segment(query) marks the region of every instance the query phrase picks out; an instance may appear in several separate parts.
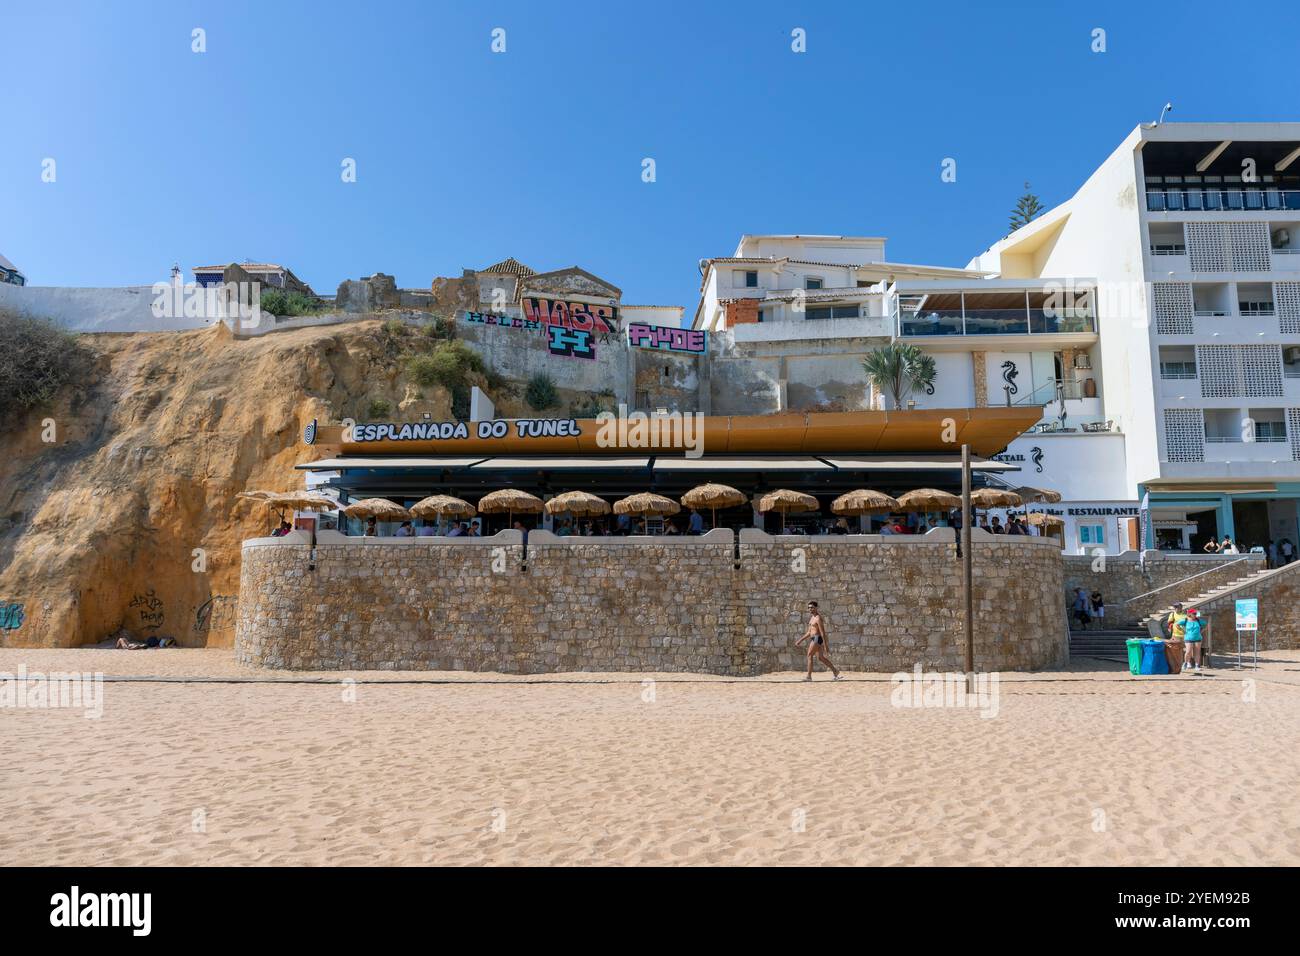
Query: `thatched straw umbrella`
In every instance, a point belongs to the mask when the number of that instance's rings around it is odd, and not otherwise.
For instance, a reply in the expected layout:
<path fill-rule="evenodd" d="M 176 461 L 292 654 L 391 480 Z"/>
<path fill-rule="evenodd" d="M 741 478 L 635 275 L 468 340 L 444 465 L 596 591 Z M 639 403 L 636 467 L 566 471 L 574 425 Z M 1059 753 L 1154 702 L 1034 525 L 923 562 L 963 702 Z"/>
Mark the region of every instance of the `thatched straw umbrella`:
<path fill-rule="evenodd" d="M 963 506 L 961 497 L 940 490 L 929 488 L 924 488 L 911 491 L 898 497 L 899 511 L 920 513 L 945 512 Z"/>
<path fill-rule="evenodd" d="M 1035 512 L 1028 515 L 1026 520 L 1029 524 L 1039 526 L 1045 534 L 1053 534 L 1064 531 L 1065 523 L 1063 518 L 1045 513 Z"/>
<path fill-rule="evenodd" d="M 303 490 L 299 491 L 280 493 L 274 493 L 265 499 L 267 503 L 273 507 L 291 508 L 297 510 L 332 510 L 339 507 L 339 501 L 319 492 Z"/>
<path fill-rule="evenodd" d="M 961 497 L 936 489 L 925 488 L 913 490 L 898 497 L 898 510 L 912 512 L 946 511 L 961 507 L 962 501 Z"/>
<path fill-rule="evenodd" d="M 1036 502 L 1053 503 L 1058 503 L 1062 501 L 1062 494 L 1056 490 L 1034 488 L 1030 486 L 1024 486 L 1015 490 L 1024 503 Z"/>
<path fill-rule="evenodd" d="M 899 501 L 881 492 L 865 489 L 859 489 L 847 493 L 835 499 L 831 505 L 831 510 L 834 514 L 846 516 L 858 516 L 870 514 L 887 513 L 899 510 Z"/>
<path fill-rule="evenodd" d="M 476 512 L 474 506 L 462 499 L 447 495 L 433 495 L 423 499 L 415 504 L 409 509 L 412 515 L 424 519 L 431 518 L 440 519 L 444 516 L 448 515 L 456 517 L 473 517 Z"/>
<path fill-rule="evenodd" d="M 971 502 L 974 507 L 985 509 L 1006 507 L 1013 508 L 1021 505 L 1023 501 L 1020 495 L 1008 490 L 988 487 L 975 490 L 971 494 Z"/>
<path fill-rule="evenodd" d="M 587 517 L 603 515 L 610 513 L 611 508 L 608 502 L 598 496 L 582 491 L 571 491 L 553 497 L 545 503 L 545 510 L 549 515 L 568 514 L 578 517 Z"/>
<path fill-rule="evenodd" d="M 531 494 L 517 489 L 501 489 L 483 496 L 478 503 L 478 510 L 483 514 L 506 512 L 508 526 L 513 524 L 513 513 L 540 513 L 544 506 L 542 500 Z"/>
<path fill-rule="evenodd" d="M 563 493 L 548 500 L 545 504 L 545 511 L 551 515 L 567 514 L 573 517 L 591 517 L 608 514 L 611 509 L 607 501 L 591 493 L 576 490 Z"/>
<path fill-rule="evenodd" d="M 306 510 L 332 510 L 340 506 L 337 500 L 318 492 L 305 490 L 286 492 L 273 492 L 259 490 L 238 493 L 238 498 L 260 502 L 269 506 L 283 522 L 285 509 Z"/>
<path fill-rule="evenodd" d="M 629 496 L 614 503 L 613 510 L 616 515 L 674 515 L 680 512 L 681 506 L 676 502 L 664 496 L 648 492 L 643 492 Z"/>
<path fill-rule="evenodd" d="M 715 483 L 706 483 L 690 490 L 683 495 L 680 500 L 683 506 L 696 510 L 708 507 L 712 513 L 712 526 L 716 528 L 716 509 L 740 506 L 748 502 L 748 496 L 733 487 Z"/>
<path fill-rule="evenodd" d="M 1028 510 L 1027 506 L 1031 503 L 1045 503 L 1054 504 L 1062 501 L 1062 493 L 1049 489 L 1042 489 L 1030 486 L 1016 488 L 1016 492 L 1022 500 L 1022 509 L 1028 516 Z"/>
<path fill-rule="evenodd" d="M 366 498 L 350 503 L 341 510 L 349 517 L 366 519 L 372 517 L 378 520 L 392 521 L 397 520 L 408 520 L 411 516 L 407 509 L 387 499 L 379 498 Z"/>
<path fill-rule="evenodd" d="M 786 516 L 790 512 L 816 511 L 819 506 L 817 499 L 810 495 L 787 489 L 779 489 L 762 496 L 759 500 L 757 507 L 760 512 L 778 511 L 781 515 L 781 533 L 784 535 Z"/>

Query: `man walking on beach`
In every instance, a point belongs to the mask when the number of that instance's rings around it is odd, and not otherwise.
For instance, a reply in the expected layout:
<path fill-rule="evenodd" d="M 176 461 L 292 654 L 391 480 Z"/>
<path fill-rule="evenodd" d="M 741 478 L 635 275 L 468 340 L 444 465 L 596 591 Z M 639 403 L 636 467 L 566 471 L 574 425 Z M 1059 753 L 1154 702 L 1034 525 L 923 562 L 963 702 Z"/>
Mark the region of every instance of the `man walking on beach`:
<path fill-rule="evenodd" d="M 807 656 L 807 668 L 806 681 L 811 681 L 815 658 L 819 660 L 832 671 L 834 680 L 840 680 L 841 676 L 827 655 L 828 641 L 824 620 L 820 612 L 816 601 L 810 601 L 807 607 L 810 617 L 808 627 L 802 637 L 795 642 L 795 646 L 801 645 L 805 640 L 809 641 Z"/>

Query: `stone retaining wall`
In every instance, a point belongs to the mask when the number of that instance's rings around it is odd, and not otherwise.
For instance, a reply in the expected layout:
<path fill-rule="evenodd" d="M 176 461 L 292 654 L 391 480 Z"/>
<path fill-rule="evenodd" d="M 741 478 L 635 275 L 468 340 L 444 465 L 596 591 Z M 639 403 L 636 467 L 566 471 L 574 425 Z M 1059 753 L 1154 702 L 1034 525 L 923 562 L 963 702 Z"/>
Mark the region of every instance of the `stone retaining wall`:
<path fill-rule="evenodd" d="M 1118 555 L 1065 555 L 1064 560 L 1065 607 L 1070 607 L 1075 587 L 1083 587 L 1088 594 L 1098 589 L 1105 599 L 1107 624 L 1121 625 L 1133 623 L 1178 601 L 1185 601 L 1212 588 L 1264 569 L 1265 561 L 1262 555 L 1219 556 L 1215 555 L 1168 554 L 1160 551 L 1146 551 L 1146 561 L 1139 562 L 1138 552 L 1131 551 Z M 1165 589 L 1145 597 L 1138 596 L 1160 588 Z"/>
<path fill-rule="evenodd" d="M 241 663 L 299 669 L 431 669 L 539 673 L 569 671 L 706 672 L 741 676 L 803 667 L 804 652 L 792 645 L 806 624 L 805 603 L 817 599 L 827 617 L 833 660 L 848 670 L 897 671 L 921 663 L 928 668 L 961 669 L 963 661 L 959 564 L 948 528 L 917 538 L 769 536 L 747 528 L 737 547 L 729 530 L 682 538 L 565 538 L 533 531 L 526 551 L 513 530 L 487 539 L 359 539 L 322 532 L 311 571 L 308 546 L 259 538 L 244 544 L 236 638 Z M 976 661 L 980 669 L 1034 669 L 1059 665 L 1066 659 L 1060 555 L 1053 542 L 1031 538 L 994 538 L 980 534 L 975 546 Z"/>

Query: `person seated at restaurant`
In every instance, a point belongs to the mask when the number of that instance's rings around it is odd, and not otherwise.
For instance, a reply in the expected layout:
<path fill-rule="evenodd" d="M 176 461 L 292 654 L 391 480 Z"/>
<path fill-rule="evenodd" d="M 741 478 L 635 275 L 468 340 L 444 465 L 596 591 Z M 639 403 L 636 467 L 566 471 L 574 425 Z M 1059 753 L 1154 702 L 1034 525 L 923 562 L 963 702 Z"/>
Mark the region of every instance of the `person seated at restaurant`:
<path fill-rule="evenodd" d="M 629 534 L 631 529 L 631 519 L 629 515 L 625 514 L 617 515 L 616 526 L 618 534 L 623 535 Z"/>
<path fill-rule="evenodd" d="M 850 533 L 849 525 L 845 517 L 839 517 L 836 521 L 832 530 L 834 534 L 841 535 L 846 535 Z"/>
<path fill-rule="evenodd" d="M 676 523 L 670 520 L 665 522 L 665 527 L 664 534 L 671 536 L 679 536 L 680 534 Z"/>
<path fill-rule="evenodd" d="M 691 509 L 688 527 L 688 533 L 691 535 L 699 535 L 703 533 L 703 522 L 702 515 L 695 509 Z"/>
<path fill-rule="evenodd" d="M 1203 547 L 1203 551 L 1207 553 L 1218 553 L 1220 549 L 1218 542 L 1215 538 L 1211 537 L 1205 544 Z"/>
<path fill-rule="evenodd" d="M 410 521 L 403 521 L 395 533 L 395 537 L 414 537 L 414 530 Z"/>
<path fill-rule="evenodd" d="M 1005 534 L 1005 529 L 996 515 L 992 519 L 991 524 L 988 530 L 994 534 Z"/>
<path fill-rule="evenodd" d="M 526 544 L 528 539 L 528 529 L 521 520 L 516 519 L 512 526 L 514 530 L 521 532 L 523 543 Z"/>
<path fill-rule="evenodd" d="M 979 526 L 978 524 L 979 529 L 987 533 L 992 533 L 992 531 L 986 514 L 980 521 Z"/>
<path fill-rule="evenodd" d="M 1010 535 L 1025 535 L 1026 531 L 1024 526 L 1018 517 L 1012 515 L 1009 519 L 1006 533 Z"/>
<path fill-rule="evenodd" d="M 421 524 L 416 533 L 419 536 L 435 536 L 437 532 L 436 526 L 427 519 L 422 519 Z"/>
<path fill-rule="evenodd" d="M 292 527 L 288 521 L 282 520 L 278 528 L 272 532 L 272 537 L 280 537 L 288 534 L 292 531 Z"/>
<path fill-rule="evenodd" d="M 470 523 L 467 532 L 468 537 L 482 537 L 481 528 L 481 523 L 476 520 L 476 521 Z"/>
<path fill-rule="evenodd" d="M 465 536 L 466 532 L 464 522 L 453 522 L 447 534 L 448 537 L 456 537 Z"/>
<path fill-rule="evenodd" d="M 364 532 L 364 536 L 378 536 L 377 518 L 371 516 L 366 522 Z"/>
<path fill-rule="evenodd" d="M 1239 549 L 1233 541 L 1231 537 L 1225 535 L 1220 545 L 1219 553 L 1223 554 L 1234 555 L 1239 554 Z"/>

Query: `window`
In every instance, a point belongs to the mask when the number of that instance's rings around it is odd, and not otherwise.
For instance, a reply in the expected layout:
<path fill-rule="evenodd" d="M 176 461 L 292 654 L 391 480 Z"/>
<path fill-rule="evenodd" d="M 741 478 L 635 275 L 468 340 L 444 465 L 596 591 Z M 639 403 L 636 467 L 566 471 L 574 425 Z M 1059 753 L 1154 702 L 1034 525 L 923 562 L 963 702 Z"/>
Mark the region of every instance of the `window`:
<path fill-rule="evenodd" d="M 1255 441 L 1266 442 L 1272 441 L 1283 442 L 1287 440 L 1286 422 L 1277 420 L 1273 421 L 1259 421 L 1255 423 Z"/>
<path fill-rule="evenodd" d="M 733 287 L 755 288 L 758 287 L 758 271 L 737 270 L 733 270 Z"/>
<path fill-rule="evenodd" d="M 1081 545 L 1105 546 L 1105 528 L 1104 524 L 1079 524 L 1078 529 L 1079 541 Z"/>
<path fill-rule="evenodd" d="M 807 277 L 805 280 L 805 290 L 819 290 L 823 288 L 823 280 L 820 278 Z"/>
<path fill-rule="evenodd" d="M 859 317 L 859 311 L 857 306 L 820 306 L 805 308 L 804 315 L 805 320 L 824 319 L 836 319 L 855 318 Z"/>
<path fill-rule="evenodd" d="M 758 285 L 758 271 L 745 271 L 745 287 L 750 288 L 756 288 Z"/>

